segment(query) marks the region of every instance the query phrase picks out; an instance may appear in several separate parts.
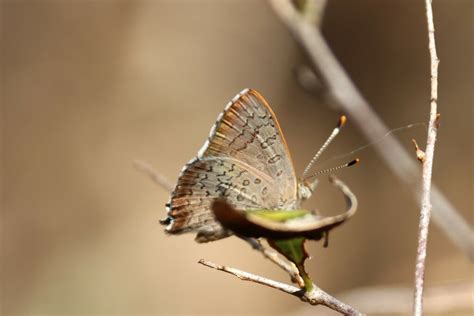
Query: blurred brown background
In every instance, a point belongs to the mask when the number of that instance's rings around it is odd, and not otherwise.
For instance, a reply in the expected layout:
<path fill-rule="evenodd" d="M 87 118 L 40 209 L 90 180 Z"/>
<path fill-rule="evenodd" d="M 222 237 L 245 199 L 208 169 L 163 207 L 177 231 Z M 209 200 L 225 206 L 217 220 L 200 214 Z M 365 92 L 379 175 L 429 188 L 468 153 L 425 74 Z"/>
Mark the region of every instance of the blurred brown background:
<path fill-rule="evenodd" d="M 327 136 L 340 115 L 302 89 L 295 80 L 294 68 L 307 62 L 303 53 L 266 3 L 258 1 L 88 1 L 2 1 L 1 6 L 1 177 L 2 181 L 0 315 L 294 315 L 306 307 L 296 299 L 267 288 L 247 283 L 196 264 L 201 257 L 287 282 L 287 276 L 235 238 L 203 245 L 195 244 L 193 235 L 167 237 L 157 221 L 164 216 L 168 194 L 131 167 L 133 158 L 141 158 L 174 181 L 184 163 L 194 156 L 204 141 L 212 124 L 226 103 L 245 86 L 260 90 L 273 106 L 289 144 L 298 174 Z M 364 95 L 391 128 L 428 121 L 429 61 L 423 1 L 330 1 L 325 15 L 323 29 L 332 48 Z M 320 286 L 331 293 L 368 285 L 413 285 L 418 218 L 418 208 L 409 189 L 391 174 L 371 148 L 359 153 L 362 165 L 338 173 L 355 191 L 361 204 L 356 217 L 332 234 L 329 249 L 312 242 L 309 247 L 314 259 L 308 262 L 309 272 Z M 473 0 L 437 0 L 434 7 L 438 54 L 441 60 L 439 109 L 443 116 L 435 156 L 434 181 L 466 219 L 473 225 Z M 430 233 L 426 281 L 427 286 L 472 279 L 472 265 L 434 224 Z M 341 196 L 323 180 L 314 198 L 307 205 L 331 214 L 343 207 Z M 323 158 L 348 152 L 367 143 L 348 119 L 350 123 Z M 396 135 L 410 151 L 413 136 L 424 144 L 425 131 L 423 127 L 401 131 Z M 314 306 L 314 312 L 325 310 Z"/>

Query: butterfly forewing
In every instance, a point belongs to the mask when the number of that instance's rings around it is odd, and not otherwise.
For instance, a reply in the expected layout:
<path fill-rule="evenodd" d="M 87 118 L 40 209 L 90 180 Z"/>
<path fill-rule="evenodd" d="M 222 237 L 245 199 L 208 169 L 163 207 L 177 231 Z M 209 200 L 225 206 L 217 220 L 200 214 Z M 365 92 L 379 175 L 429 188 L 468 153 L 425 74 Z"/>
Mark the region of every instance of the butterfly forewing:
<path fill-rule="evenodd" d="M 168 214 L 170 222 L 166 230 L 171 233 L 198 231 L 197 241 L 215 240 L 228 236 L 227 232 L 216 222 L 210 208 L 213 200 L 218 197 L 223 198 L 236 208 L 243 210 L 263 208 L 268 209 L 291 209 L 296 205 L 296 190 L 297 183 L 290 155 L 285 141 L 275 116 L 267 103 L 259 93 L 253 90 L 246 89 L 234 98 L 226 107 L 217 120 L 211 131 L 209 138 L 199 152 L 197 157 L 190 161 L 183 169 L 168 206 Z"/>
<path fill-rule="evenodd" d="M 269 206 L 278 208 L 292 200 L 296 199 L 296 179 L 290 155 L 287 146 L 275 115 L 263 97 L 256 90 L 246 89 L 230 102 L 216 123 L 207 142 L 200 153 L 204 157 L 212 156 L 231 157 L 246 163 L 265 173 L 274 184 L 275 200 L 269 201 Z"/>

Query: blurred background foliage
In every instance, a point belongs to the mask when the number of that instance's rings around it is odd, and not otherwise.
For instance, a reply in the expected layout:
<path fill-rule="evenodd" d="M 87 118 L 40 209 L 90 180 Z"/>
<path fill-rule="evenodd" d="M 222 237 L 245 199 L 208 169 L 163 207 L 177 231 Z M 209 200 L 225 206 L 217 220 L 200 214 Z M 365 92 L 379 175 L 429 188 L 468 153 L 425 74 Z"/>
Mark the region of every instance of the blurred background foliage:
<path fill-rule="evenodd" d="M 174 182 L 183 164 L 195 155 L 224 105 L 245 86 L 259 90 L 273 107 L 283 129 L 299 174 L 342 115 L 302 89 L 295 79 L 295 67 L 309 62 L 265 1 L 17 1 L 1 1 L 1 186 L 1 315 L 291 315 L 308 308 L 293 297 L 203 268 L 196 261 L 204 258 L 287 282 L 286 275 L 234 237 L 215 243 L 197 245 L 191 236 L 166 236 L 157 221 L 164 216 L 168 194 L 131 167 L 133 158 L 142 158 Z M 428 120 L 429 62 L 423 1 L 334 0 L 328 4 L 322 29 L 338 58 L 379 115 L 392 128 Z M 320 287 L 332 293 L 363 286 L 413 284 L 418 218 L 418 207 L 411 194 L 370 148 L 358 154 L 363 163 L 338 174 L 358 195 L 360 206 L 355 218 L 332 233 L 329 249 L 313 242 L 308 245 L 313 258 L 307 262 L 308 270 Z M 434 182 L 473 226 L 473 0 L 438 0 L 434 4 L 438 54 L 441 60 L 439 110 L 443 116 L 435 155 Z M 472 279 L 472 265 L 435 225 L 430 230 L 426 282 L 428 286 Z M 338 192 L 323 178 L 315 197 L 305 205 L 329 215 L 339 211 L 344 204 Z M 330 158 L 368 143 L 350 122 L 323 158 Z M 425 128 L 408 129 L 395 134 L 411 152 L 411 137 L 424 144 Z M 325 308 L 313 307 L 315 312 Z"/>

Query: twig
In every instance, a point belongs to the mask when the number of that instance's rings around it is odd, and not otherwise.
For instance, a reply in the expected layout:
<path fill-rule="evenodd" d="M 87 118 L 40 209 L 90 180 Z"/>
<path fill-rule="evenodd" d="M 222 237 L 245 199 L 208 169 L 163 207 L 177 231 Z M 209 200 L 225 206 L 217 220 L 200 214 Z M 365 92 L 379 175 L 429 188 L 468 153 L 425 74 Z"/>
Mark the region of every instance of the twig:
<path fill-rule="evenodd" d="M 427 23 L 428 27 L 429 47 L 431 66 L 431 91 L 430 114 L 426 150 L 422 164 L 422 194 L 419 227 L 418 246 L 417 251 L 415 277 L 414 305 L 413 309 L 414 315 L 419 316 L 423 315 L 423 289 L 425 270 L 425 262 L 427 250 L 427 243 L 432 206 L 431 201 L 431 188 L 432 170 L 437 132 L 437 119 L 438 115 L 437 110 L 438 88 L 438 68 L 439 60 L 437 56 L 434 32 L 434 26 L 432 8 L 432 0 L 425 0 Z"/>
<path fill-rule="evenodd" d="M 328 89 L 328 94 L 340 110 L 350 115 L 355 123 L 370 142 L 375 142 L 382 136 L 387 134 L 388 130 L 386 126 L 373 110 L 355 86 L 332 52 L 319 29 L 312 24 L 307 22 L 296 10 L 289 0 L 270 0 L 271 5 L 278 16 L 289 29 L 308 54 L 316 71 Z M 456 246 L 460 248 L 470 259 L 474 261 L 474 246 L 473 231 L 454 207 L 433 184 L 431 192 L 431 197 L 435 206 L 433 210 L 433 218 L 436 224 L 443 230 Z M 382 156 L 389 167 L 403 182 L 413 188 L 418 197 L 418 177 L 419 171 L 415 162 L 411 156 L 393 136 L 388 136 L 385 142 L 375 147 L 378 153 Z"/>
<path fill-rule="evenodd" d="M 281 257 L 277 252 L 270 248 L 264 246 L 259 240 L 252 238 L 242 238 L 253 247 L 252 248 L 258 251 L 267 259 L 274 263 L 287 273 L 288 273 L 292 281 L 302 287 L 304 286 L 304 282 L 294 264 Z"/>
<path fill-rule="evenodd" d="M 345 315 L 364 315 L 352 307 L 338 300 L 314 285 L 314 289 L 309 292 L 305 292 L 294 286 L 272 280 L 237 269 L 216 264 L 206 260 L 202 259 L 198 262 L 205 266 L 231 274 L 245 281 L 249 281 L 267 286 L 297 297 L 301 299 L 302 301 L 307 302 L 312 305 L 323 305 L 341 313 Z"/>

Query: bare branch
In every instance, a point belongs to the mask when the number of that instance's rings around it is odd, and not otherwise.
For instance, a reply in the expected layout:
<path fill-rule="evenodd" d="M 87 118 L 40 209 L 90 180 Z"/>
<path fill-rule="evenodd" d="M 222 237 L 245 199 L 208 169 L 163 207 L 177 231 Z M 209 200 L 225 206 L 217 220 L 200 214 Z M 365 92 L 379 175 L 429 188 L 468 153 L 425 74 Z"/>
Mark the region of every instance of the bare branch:
<path fill-rule="evenodd" d="M 430 114 L 426 150 L 423 161 L 422 180 L 422 194 L 419 227 L 418 244 L 416 261 L 415 280 L 414 305 L 413 309 L 414 315 L 421 316 L 423 313 L 423 290 L 425 270 L 425 265 L 427 250 L 427 243 L 429 230 L 429 226 L 432 208 L 431 199 L 431 193 L 432 169 L 434 157 L 435 144 L 437 135 L 437 125 L 438 115 L 437 110 L 438 88 L 438 68 L 439 60 L 437 56 L 434 32 L 434 26 L 432 8 L 432 0 L 425 0 L 427 23 L 428 27 L 429 47 L 431 66 L 431 91 Z"/>
<path fill-rule="evenodd" d="M 278 16 L 304 48 L 311 60 L 313 66 L 328 90 L 328 94 L 336 107 L 343 112 L 348 113 L 358 127 L 371 142 L 375 142 L 388 132 L 388 128 L 376 114 L 355 86 L 332 52 L 322 35 L 321 31 L 312 24 L 307 22 L 296 10 L 290 1 L 284 0 L 270 0 L 271 5 Z M 435 222 L 442 229 L 455 245 L 461 249 L 470 259 L 474 261 L 474 242 L 472 229 L 452 205 L 433 184 L 431 195 L 435 207 L 433 211 L 433 218 Z M 411 187 L 416 194 L 417 200 L 420 193 L 418 183 L 419 168 L 411 156 L 393 136 L 387 136 L 383 144 L 379 144 L 375 148 L 390 168 L 403 182 Z"/>
<path fill-rule="evenodd" d="M 304 282 L 299 274 L 297 269 L 295 265 L 279 255 L 276 251 L 270 248 L 263 245 L 259 240 L 252 238 L 242 238 L 253 247 L 252 248 L 260 252 L 267 259 L 274 263 L 283 270 L 290 276 L 292 282 L 297 284 L 301 287 L 304 287 Z"/>
<path fill-rule="evenodd" d="M 328 307 L 345 315 L 364 315 L 352 307 L 338 300 L 314 285 L 314 289 L 309 292 L 305 292 L 301 289 L 294 286 L 269 279 L 243 271 L 237 269 L 216 264 L 206 260 L 202 259 L 198 262 L 205 266 L 231 274 L 242 280 L 256 283 L 267 286 L 297 297 L 303 301 L 313 305 L 322 305 Z"/>

